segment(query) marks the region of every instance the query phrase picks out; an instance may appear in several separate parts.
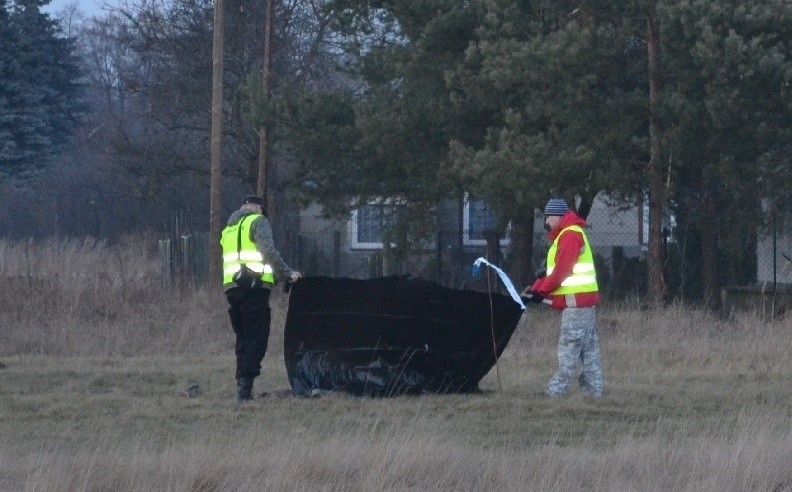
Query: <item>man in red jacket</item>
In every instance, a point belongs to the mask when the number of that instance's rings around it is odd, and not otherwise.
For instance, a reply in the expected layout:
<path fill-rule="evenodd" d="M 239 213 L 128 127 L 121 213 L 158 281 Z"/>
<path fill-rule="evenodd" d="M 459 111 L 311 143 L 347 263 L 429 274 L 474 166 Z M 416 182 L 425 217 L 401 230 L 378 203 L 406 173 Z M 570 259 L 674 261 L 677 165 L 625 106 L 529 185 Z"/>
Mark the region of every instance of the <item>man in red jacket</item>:
<path fill-rule="evenodd" d="M 550 229 L 548 237 L 552 243 L 547 256 L 547 275 L 538 279 L 524 294 L 531 302 L 548 302 L 553 309 L 561 311 L 561 329 L 557 350 L 559 368 L 547 384 L 545 393 L 550 396 L 559 396 L 567 393 L 577 370 L 578 361 L 582 362 L 582 370 L 578 378 L 581 392 L 589 396 L 601 397 L 603 384 L 598 338 L 596 328 L 596 307 L 599 303 L 599 297 L 593 253 L 584 229 L 586 222 L 571 209 L 563 199 L 555 198 L 549 200 L 544 210 L 546 223 Z"/>

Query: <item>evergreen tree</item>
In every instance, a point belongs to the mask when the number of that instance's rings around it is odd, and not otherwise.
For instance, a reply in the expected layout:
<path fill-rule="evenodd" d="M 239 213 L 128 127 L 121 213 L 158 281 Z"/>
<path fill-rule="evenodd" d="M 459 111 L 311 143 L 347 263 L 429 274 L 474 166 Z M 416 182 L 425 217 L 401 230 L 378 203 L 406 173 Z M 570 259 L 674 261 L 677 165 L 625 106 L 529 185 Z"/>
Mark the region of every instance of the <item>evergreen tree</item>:
<path fill-rule="evenodd" d="M 513 226 L 512 273 L 523 284 L 530 282 L 534 267 L 526 262 L 532 255 L 534 209 L 543 206 L 550 194 L 566 196 L 572 204 L 577 196 L 582 199 L 578 210 L 585 218 L 595 196 L 602 190 L 635 196 L 641 188 L 642 176 L 640 163 L 646 160 L 645 99 L 642 48 L 637 27 L 631 20 L 629 2 L 518 2 L 488 0 L 482 24 L 466 53 L 465 64 L 449 79 L 458 104 L 482 108 L 479 112 L 490 115 L 484 143 L 453 141 L 450 172 L 458 176 L 468 189 L 486 197 Z"/>
<path fill-rule="evenodd" d="M 357 94 L 310 95 L 290 107 L 300 112 L 289 114 L 296 130 L 289 138 L 304 163 L 299 175 L 311 184 L 308 195 L 342 213 L 353 203 L 371 196 L 400 196 L 417 209 L 428 210 L 439 201 L 471 192 L 496 208 L 504 224 L 511 220 L 515 232 L 514 259 L 521 262 L 513 269 L 519 283 L 527 283 L 533 270 L 524 260 L 531 258 L 534 210 L 552 193 L 584 197 L 583 212 L 601 189 L 626 190 L 634 195 L 640 188 L 640 162 L 645 161 L 645 97 L 640 71 L 644 58 L 636 27 L 621 11 L 626 3 L 599 2 L 579 8 L 578 2 L 444 1 L 349 2 L 333 1 L 339 33 L 347 39 L 346 55 L 352 62 L 352 78 L 363 82 Z"/>
<path fill-rule="evenodd" d="M 281 98 L 280 122 L 288 124 L 288 146 L 300 158 L 300 168 L 296 173 L 304 196 L 322 204 L 329 215 L 343 216 L 356 204 L 379 198 L 398 198 L 402 204 L 397 241 L 406 247 L 432 224 L 434 207 L 445 198 L 462 196 L 462 186 L 451 180 L 442 167 L 451 139 L 466 139 L 478 129 L 483 129 L 478 117 L 463 106 L 454 105 L 446 85 L 446 74 L 460 63 L 482 12 L 480 2 L 460 2 L 449 0 L 377 2 L 340 1 L 330 2 L 337 37 L 343 46 L 349 76 L 337 83 L 338 90 L 297 94 L 292 98 Z"/>
<path fill-rule="evenodd" d="M 784 0 L 763 0 L 749 4 L 735 0 L 706 0 L 540 1 L 483 0 L 467 2 L 435 0 L 385 2 L 340 0 L 332 2 L 340 38 L 348 41 L 344 55 L 353 68 L 347 93 L 310 95 L 283 105 L 292 124 L 291 145 L 303 162 L 302 174 L 310 196 L 344 211 L 355 197 L 399 195 L 411 202 L 431 204 L 465 190 L 486 198 L 516 230 L 515 259 L 530 258 L 534 211 L 551 193 L 583 198 L 582 215 L 598 191 L 626 200 L 651 194 L 654 262 L 659 287 L 652 290 L 658 301 L 665 295 L 660 220 L 670 206 L 679 231 L 691 232 L 676 244 L 697 245 L 695 254 L 684 251 L 686 279 L 677 283 L 697 283 L 708 305 L 716 305 L 718 286 L 727 279 L 746 284 L 752 277 L 756 236 L 744 233 L 762 222 L 758 198 L 773 197 L 776 204 L 789 199 L 790 159 L 790 31 L 792 10 Z M 512 269 L 521 285 L 526 283 L 530 266 L 523 264 Z"/>
<path fill-rule="evenodd" d="M 34 172 L 48 166 L 69 141 L 79 114 L 81 87 L 79 83 L 80 73 L 74 51 L 74 40 L 63 37 L 58 23 L 40 10 L 47 0 L 19 0 L 9 4 L 4 1 L 0 6 L 0 82 L 0 175 L 17 176 Z"/>
<path fill-rule="evenodd" d="M 771 183 L 776 179 L 789 183 L 791 169 L 780 166 L 780 150 L 792 140 L 792 56 L 792 10 L 784 0 L 763 0 L 747 4 L 738 0 L 666 2 L 660 10 L 662 27 L 663 65 L 667 68 L 663 93 L 666 153 L 674 168 L 672 204 L 680 229 L 691 232 L 684 244 L 693 250 L 682 253 L 692 260 L 683 266 L 693 281 L 687 297 L 702 297 L 709 307 L 718 307 L 720 285 L 727 283 L 747 283 L 755 278 L 756 230 L 764 221 L 759 198 L 771 198 L 780 190 Z"/>
<path fill-rule="evenodd" d="M 8 8 L 6 0 L 0 0 L 0 163 L 13 158 L 18 154 L 17 146 L 13 132 L 14 113 L 9 99 L 17 89 L 17 70 L 13 54 L 13 48 L 18 44 L 16 31 L 11 26 Z"/>

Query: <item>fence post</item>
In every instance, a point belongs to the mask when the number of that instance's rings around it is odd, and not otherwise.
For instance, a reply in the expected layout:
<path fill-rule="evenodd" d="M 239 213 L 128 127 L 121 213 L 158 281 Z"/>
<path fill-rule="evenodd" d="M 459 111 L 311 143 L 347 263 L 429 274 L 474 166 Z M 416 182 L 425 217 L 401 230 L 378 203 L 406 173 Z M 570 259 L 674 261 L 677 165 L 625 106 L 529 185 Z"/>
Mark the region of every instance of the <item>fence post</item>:
<path fill-rule="evenodd" d="M 383 241 L 382 268 L 382 276 L 389 276 L 393 274 L 392 254 L 390 244 L 390 239 L 386 236 Z"/>
<path fill-rule="evenodd" d="M 160 260 L 161 282 L 162 285 L 169 285 L 171 281 L 172 275 L 171 250 L 170 245 L 170 240 L 158 240 L 158 247 Z"/>
<path fill-rule="evenodd" d="M 192 261 L 194 254 L 194 237 L 191 235 L 180 235 L 180 251 L 181 255 L 180 262 L 180 271 L 179 280 L 183 283 L 192 278 Z"/>

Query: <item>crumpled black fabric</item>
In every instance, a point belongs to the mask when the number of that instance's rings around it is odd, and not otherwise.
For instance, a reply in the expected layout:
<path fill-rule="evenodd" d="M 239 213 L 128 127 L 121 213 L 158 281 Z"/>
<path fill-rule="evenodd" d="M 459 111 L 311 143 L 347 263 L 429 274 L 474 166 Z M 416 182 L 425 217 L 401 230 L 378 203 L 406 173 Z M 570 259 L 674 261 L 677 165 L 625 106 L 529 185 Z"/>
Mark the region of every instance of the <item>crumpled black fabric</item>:
<path fill-rule="evenodd" d="M 329 391 L 344 391 L 355 395 L 390 396 L 406 394 L 476 392 L 480 381 L 492 367 L 507 345 L 522 315 L 522 308 L 509 297 L 502 294 L 453 289 L 423 279 L 403 277 L 387 277 L 364 280 L 322 277 L 307 277 L 292 285 L 284 333 L 284 357 L 289 381 L 294 395 L 309 396 Z"/>

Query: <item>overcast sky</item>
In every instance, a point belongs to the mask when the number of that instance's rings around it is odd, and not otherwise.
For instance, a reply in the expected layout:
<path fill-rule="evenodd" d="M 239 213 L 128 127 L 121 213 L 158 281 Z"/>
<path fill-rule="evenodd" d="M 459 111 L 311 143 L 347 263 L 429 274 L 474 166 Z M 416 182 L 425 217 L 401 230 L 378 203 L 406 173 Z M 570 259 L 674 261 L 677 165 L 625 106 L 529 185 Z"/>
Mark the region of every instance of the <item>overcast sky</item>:
<path fill-rule="evenodd" d="M 88 17 L 103 15 L 102 5 L 118 3 L 114 0 L 51 0 L 50 4 L 47 5 L 42 9 L 52 15 L 55 15 L 60 11 L 73 4 L 76 4 L 79 10 Z"/>

